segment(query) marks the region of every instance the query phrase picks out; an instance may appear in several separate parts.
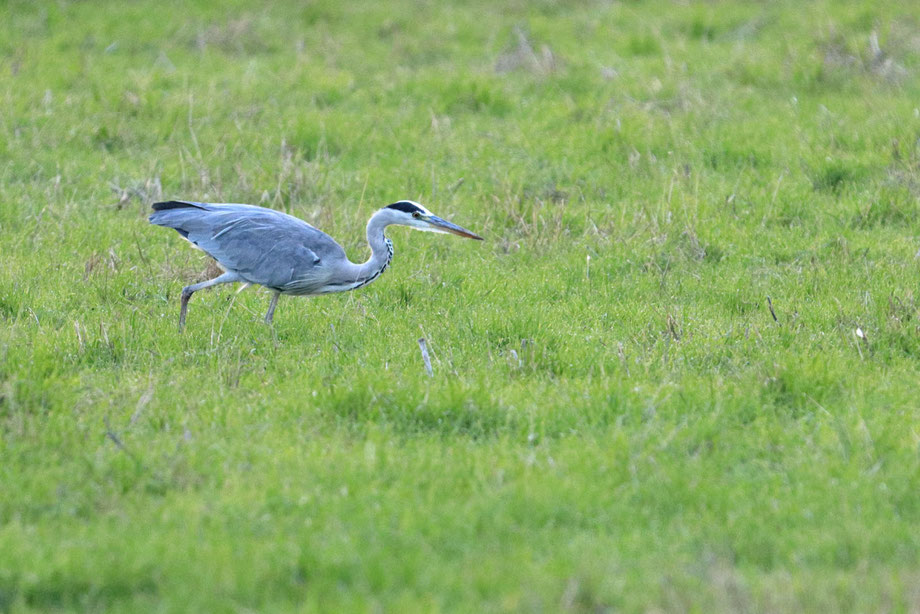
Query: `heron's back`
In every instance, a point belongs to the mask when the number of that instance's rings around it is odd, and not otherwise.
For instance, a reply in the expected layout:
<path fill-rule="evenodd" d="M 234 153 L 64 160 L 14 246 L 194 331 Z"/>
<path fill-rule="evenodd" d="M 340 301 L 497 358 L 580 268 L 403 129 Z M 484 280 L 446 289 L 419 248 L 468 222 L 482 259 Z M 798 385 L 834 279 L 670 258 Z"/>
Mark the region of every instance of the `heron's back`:
<path fill-rule="evenodd" d="M 177 230 L 182 236 L 214 258 L 226 270 L 235 272 L 247 281 L 292 294 L 310 294 L 327 284 L 337 265 L 348 260 L 344 250 L 328 235 L 297 218 L 275 210 L 245 204 L 220 204 L 179 201 L 171 201 L 153 204 L 154 213 L 149 217 L 151 223 Z"/>

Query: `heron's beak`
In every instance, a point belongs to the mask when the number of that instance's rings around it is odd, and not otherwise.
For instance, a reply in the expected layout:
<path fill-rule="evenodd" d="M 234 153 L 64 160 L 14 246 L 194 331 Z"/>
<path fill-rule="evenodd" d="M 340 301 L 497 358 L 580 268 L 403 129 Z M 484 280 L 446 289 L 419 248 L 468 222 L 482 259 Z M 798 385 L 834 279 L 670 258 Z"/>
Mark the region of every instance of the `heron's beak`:
<path fill-rule="evenodd" d="M 442 232 L 448 232 L 463 237 L 478 240 L 484 240 L 483 237 L 477 235 L 461 227 L 443 219 L 433 215 L 423 219 L 433 226 L 432 230 Z"/>

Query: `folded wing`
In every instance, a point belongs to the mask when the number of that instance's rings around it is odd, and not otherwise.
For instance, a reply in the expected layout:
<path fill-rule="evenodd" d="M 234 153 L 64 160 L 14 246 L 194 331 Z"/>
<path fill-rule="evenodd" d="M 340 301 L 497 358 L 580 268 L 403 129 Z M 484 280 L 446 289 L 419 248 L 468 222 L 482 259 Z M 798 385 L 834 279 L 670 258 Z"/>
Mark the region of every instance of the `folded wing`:
<path fill-rule="evenodd" d="M 154 204 L 154 212 L 149 219 L 152 224 L 173 228 L 193 244 L 210 255 L 226 270 L 235 272 L 248 281 L 291 294 L 309 294 L 328 283 L 333 265 L 346 257 L 341 247 L 326 234 L 295 217 L 273 210 L 249 205 L 200 203 L 181 201 Z"/>

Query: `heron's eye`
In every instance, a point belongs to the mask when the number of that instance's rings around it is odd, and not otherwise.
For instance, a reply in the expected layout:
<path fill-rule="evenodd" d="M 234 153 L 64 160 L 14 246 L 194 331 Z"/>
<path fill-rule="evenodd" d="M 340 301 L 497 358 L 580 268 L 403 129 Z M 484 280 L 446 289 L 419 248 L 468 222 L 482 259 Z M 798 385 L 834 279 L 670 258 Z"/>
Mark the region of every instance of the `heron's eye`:
<path fill-rule="evenodd" d="M 419 218 L 421 217 L 421 213 L 417 211 L 412 213 L 413 218 Z"/>

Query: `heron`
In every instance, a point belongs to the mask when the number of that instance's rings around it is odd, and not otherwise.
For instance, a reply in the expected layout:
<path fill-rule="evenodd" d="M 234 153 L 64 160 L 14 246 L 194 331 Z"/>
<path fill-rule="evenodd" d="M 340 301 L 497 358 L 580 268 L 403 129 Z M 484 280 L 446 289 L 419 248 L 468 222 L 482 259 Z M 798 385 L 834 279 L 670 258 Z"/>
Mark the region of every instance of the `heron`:
<path fill-rule="evenodd" d="M 264 320 L 271 325 L 280 294 L 307 296 L 354 290 L 370 284 L 386 270 L 393 257 L 393 244 L 383 233 L 388 225 L 401 225 L 423 231 L 450 233 L 470 239 L 483 240 L 480 236 L 435 215 L 419 203 L 409 200 L 401 200 L 377 210 L 367 223 L 366 235 L 371 251 L 371 257 L 362 264 L 351 263 L 342 247 L 330 236 L 300 219 L 276 210 L 247 204 L 223 204 L 173 200 L 154 204 L 149 220 L 153 224 L 174 229 L 195 247 L 202 250 L 215 260 L 224 272 L 212 279 L 183 287 L 180 300 L 179 330 L 184 330 L 189 299 L 195 292 L 220 284 L 239 282 L 264 286 L 273 292 Z"/>

